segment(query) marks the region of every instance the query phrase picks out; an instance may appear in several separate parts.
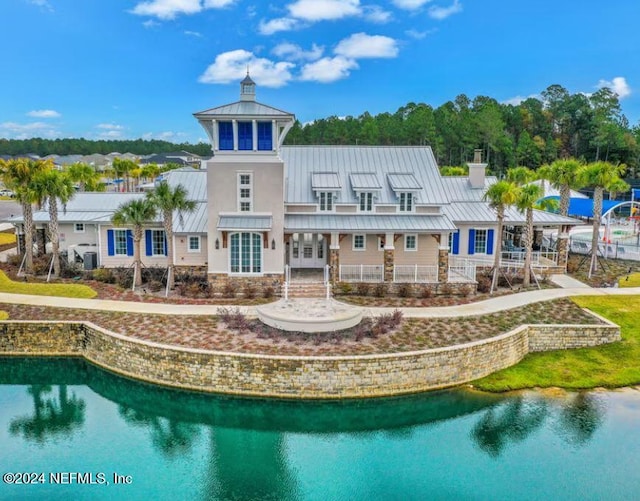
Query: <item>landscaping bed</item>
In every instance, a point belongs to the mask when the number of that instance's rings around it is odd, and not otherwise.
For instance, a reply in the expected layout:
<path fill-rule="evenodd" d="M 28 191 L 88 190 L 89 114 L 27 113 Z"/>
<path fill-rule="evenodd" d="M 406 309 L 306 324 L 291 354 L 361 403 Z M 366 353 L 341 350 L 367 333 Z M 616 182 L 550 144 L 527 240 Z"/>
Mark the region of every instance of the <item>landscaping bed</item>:
<path fill-rule="evenodd" d="M 101 327 L 123 335 L 155 342 L 180 346 L 232 352 L 259 353 L 277 355 L 356 355 L 401 352 L 451 346 L 488 338 L 507 332 L 523 324 L 599 324 L 599 320 L 586 312 L 568 298 L 537 303 L 499 313 L 470 317 L 431 319 L 403 319 L 399 327 L 382 334 L 373 329 L 363 332 L 356 327 L 349 330 L 330 333 L 290 333 L 269 329 L 253 321 L 248 321 L 252 328 L 240 331 L 229 330 L 218 316 L 159 315 L 83 310 L 37 306 L 0 304 L 0 309 L 8 312 L 10 320 L 46 320 L 89 321 Z"/>

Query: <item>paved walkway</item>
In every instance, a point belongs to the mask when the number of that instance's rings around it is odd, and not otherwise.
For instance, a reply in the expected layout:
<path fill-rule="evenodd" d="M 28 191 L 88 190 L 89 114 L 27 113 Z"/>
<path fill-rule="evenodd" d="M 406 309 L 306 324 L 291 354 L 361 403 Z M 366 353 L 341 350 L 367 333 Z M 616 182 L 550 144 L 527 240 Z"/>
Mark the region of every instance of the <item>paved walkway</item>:
<path fill-rule="evenodd" d="M 513 294 L 462 305 L 443 307 L 407 307 L 403 308 L 387 307 L 363 308 L 366 316 L 375 316 L 400 309 L 405 317 L 416 318 L 446 318 L 494 313 L 538 302 L 579 295 L 640 295 L 640 287 L 632 288 L 595 288 L 575 287 L 539 290 Z M 156 314 L 181 315 L 215 315 L 219 309 L 230 305 L 182 305 L 91 299 L 73 299 L 57 297 L 0 293 L 0 303 L 37 305 L 54 307 Z M 254 306 L 239 306 L 240 311 L 253 317 L 256 313 Z M 306 299 L 293 299 L 289 301 L 304 302 Z"/>
<path fill-rule="evenodd" d="M 550 277 L 551 282 L 555 284 L 561 288 L 592 288 L 588 285 L 570 276 L 562 274 L 555 274 Z"/>

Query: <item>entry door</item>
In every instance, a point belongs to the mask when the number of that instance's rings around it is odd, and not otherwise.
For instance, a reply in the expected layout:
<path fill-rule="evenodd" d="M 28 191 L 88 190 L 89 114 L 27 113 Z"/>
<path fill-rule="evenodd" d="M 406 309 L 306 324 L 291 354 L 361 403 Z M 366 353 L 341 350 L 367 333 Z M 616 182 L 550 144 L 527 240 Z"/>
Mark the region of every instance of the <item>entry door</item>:
<path fill-rule="evenodd" d="M 289 261 L 292 268 L 322 268 L 326 263 L 326 242 L 322 234 L 300 233 L 295 233 L 290 238 L 290 259 Z"/>

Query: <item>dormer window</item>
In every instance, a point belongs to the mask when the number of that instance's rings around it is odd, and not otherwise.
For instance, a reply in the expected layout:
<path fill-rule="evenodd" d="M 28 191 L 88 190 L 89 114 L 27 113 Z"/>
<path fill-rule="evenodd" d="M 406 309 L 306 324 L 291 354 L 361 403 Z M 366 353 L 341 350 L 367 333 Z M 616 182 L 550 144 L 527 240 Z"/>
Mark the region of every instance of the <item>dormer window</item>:
<path fill-rule="evenodd" d="M 359 212 L 369 212 L 373 211 L 373 192 L 360 192 L 358 196 L 359 202 Z"/>
<path fill-rule="evenodd" d="M 318 192 L 319 200 L 319 211 L 325 211 L 329 212 L 333 211 L 333 194 L 330 192 Z"/>
<path fill-rule="evenodd" d="M 413 193 L 409 192 L 399 192 L 399 198 L 400 206 L 399 208 L 400 212 L 413 212 L 414 200 Z"/>

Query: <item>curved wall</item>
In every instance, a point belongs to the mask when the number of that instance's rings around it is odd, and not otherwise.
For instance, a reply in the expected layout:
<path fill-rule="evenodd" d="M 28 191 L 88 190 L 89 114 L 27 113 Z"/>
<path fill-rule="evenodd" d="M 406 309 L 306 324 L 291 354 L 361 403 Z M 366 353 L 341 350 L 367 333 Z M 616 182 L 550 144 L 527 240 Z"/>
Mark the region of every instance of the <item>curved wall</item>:
<path fill-rule="evenodd" d="M 382 355 L 321 357 L 273 356 L 209 351 L 162 345 L 121 336 L 89 323 L 5 321 L 0 323 L 0 355 L 70 355 L 81 356 L 102 367 L 133 378 L 167 386 L 229 394 L 292 398 L 358 398 L 384 396 L 423 391 L 457 385 L 474 380 L 517 363 L 529 352 L 592 346 L 620 340 L 620 330 L 615 324 L 522 326 L 502 335 L 480 341 L 446 348 Z"/>

